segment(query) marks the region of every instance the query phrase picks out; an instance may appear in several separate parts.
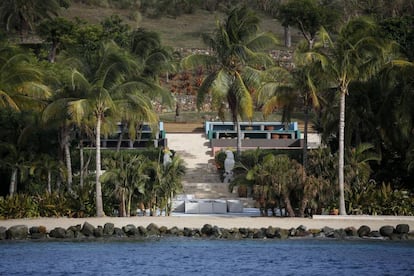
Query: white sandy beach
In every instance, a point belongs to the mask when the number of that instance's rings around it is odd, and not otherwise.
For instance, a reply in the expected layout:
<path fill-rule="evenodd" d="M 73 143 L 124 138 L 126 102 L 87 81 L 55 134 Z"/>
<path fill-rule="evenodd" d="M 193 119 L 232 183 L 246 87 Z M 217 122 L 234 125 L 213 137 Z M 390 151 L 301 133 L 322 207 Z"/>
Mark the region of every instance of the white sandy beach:
<path fill-rule="evenodd" d="M 410 231 L 414 231 L 414 217 L 378 216 L 315 216 L 312 218 L 258 217 L 238 216 L 229 216 L 200 215 L 194 216 L 177 215 L 168 217 L 161 216 L 157 217 L 144 217 L 140 216 L 130 217 L 103 217 L 99 218 L 95 217 L 89 218 L 50 218 L 20 219 L 0 220 L 0 225 L 7 228 L 17 225 L 25 225 L 29 227 L 36 226 L 45 226 L 48 232 L 58 226 L 66 228 L 87 222 L 95 226 L 104 226 L 105 223 L 114 223 L 115 226 L 120 228 L 129 224 L 147 227 L 150 223 L 154 223 L 159 227 L 164 226 L 168 228 L 176 226 L 179 228 L 201 228 L 203 225 L 208 224 L 228 229 L 233 228 L 259 228 L 272 226 L 284 229 L 296 228 L 301 225 L 305 226 L 309 229 L 320 229 L 326 226 L 336 229 L 351 227 L 358 228 L 363 225 L 369 226 L 372 230 L 376 230 L 385 225 L 395 226 L 399 224 L 408 224 L 410 227 Z"/>

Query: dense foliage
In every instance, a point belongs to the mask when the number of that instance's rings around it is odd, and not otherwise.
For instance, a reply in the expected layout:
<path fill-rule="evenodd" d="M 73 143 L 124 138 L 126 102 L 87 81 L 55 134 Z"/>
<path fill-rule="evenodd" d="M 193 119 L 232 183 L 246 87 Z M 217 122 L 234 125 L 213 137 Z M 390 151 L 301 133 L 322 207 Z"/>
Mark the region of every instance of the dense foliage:
<path fill-rule="evenodd" d="M 178 17 L 182 12 L 191 13 L 198 9 L 228 11 L 228 18 L 217 22 L 217 28 L 202 37 L 213 54 L 182 57 L 169 47 L 164 46 L 157 33 L 131 28 L 116 14 L 96 24 L 58 17 L 59 12 L 70 5 L 70 1 L 32 1 L 3 1 L 0 5 L 0 175 L 1 183 L 0 216 L 5 218 L 43 216 L 87 216 L 109 214 L 134 215 L 138 206 L 149 209 L 154 216 L 162 210 L 170 214 L 172 197 L 181 190 L 181 178 L 185 170 L 180 156 L 174 156 L 170 165 L 163 166 L 160 149 L 154 149 L 149 153 L 131 151 L 127 154 L 100 152 L 100 136 L 113 134 L 120 121 L 125 126 L 118 138 L 138 136 L 140 123 L 146 122 L 155 127 L 158 121 L 157 107 L 175 105 L 168 86 L 168 73 L 179 73 L 184 65 L 198 72 L 198 105 L 211 98 L 220 115 L 230 113 L 234 122 L 251 117 L 253 110 L 260 110 L 267 114 L 279 111 L 288 122 L 291 112 L 305 110 L 317 131 L 322 135 L 324 148 L 290 156 L 276 152 L 247 152 L 239 157 L 232 186 L 247 186 L 265 213 L 276 204 L 286 208 L 289 215 L 304 215 L 309 208 L 318 212 L 338 206 L 338 198 L 343 198 L 347 213 L 412 215 L 414 182 L 414 59 L 413 1 L 269 0 L 251 1 L 155 1 L 80 1 L 87 4 L 139 10 L 143 15 L 153 17 L 169 16 Z M 260 34 L 257 14 L 241 3 L 277 18 L 284 27 L 298 29 L 305 40 L 296 45 L 291 64 L 283 68 L 268 54 L 269 46 L 275 47 L 273 34 Z M 23 38 L 34 34 L 44 40 L 40 45 L 26 45 Z M 84 149 L 85 143 L 97 147 L 94 151 Z M 216 159 L 222 168 L 223 157 L 217 155 Z M 11 43 L 17 35 L 20 39 L 18 43 Z M 137 173 L 129 175 L 132 166 Z M 107 171 L 101 177 L 101 168 Z"/>

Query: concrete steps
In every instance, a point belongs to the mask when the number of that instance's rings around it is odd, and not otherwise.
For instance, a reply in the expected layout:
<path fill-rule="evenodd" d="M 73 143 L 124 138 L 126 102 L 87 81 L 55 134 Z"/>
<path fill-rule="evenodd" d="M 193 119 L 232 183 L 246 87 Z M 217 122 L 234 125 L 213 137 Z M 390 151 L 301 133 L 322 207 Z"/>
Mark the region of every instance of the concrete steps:
<path fill-rule="evenodd" d="M 221 182 L 220 177 L 214 164 L 214 159 L 210 153 L 209 142 L 204 133 L 169 133 L 168 130 L 166 136 L 169 149 L 176 151 L 176 154 L 183 158 L 187 169 L 185 176 L 183 178 L 183 194 L 192 195 L 198 199 L 233 199 L 237 197 L 237 194 L 229 193 L 228 188 L 228 184 Z"/>
<path fill-rule="evenodd" d="M 230 193 L 228 190 L 228 184 L 222 183 L 189 183 L 183 182 L 184 190 L 184 194 L 194 195 L 193 196 L 198 199 L 233 199 L 237 198 L 237 193 Z"/>

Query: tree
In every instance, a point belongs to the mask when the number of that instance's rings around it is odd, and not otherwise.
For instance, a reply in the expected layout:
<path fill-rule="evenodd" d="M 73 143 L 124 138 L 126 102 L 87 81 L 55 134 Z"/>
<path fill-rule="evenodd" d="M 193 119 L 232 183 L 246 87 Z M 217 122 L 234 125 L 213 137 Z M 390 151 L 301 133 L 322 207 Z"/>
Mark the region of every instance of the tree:
<path fill-rule="evenodd" d="M 101 136 L 102 124 L 105 118 L 113 117 L 118 119 L 124 113 L 125 107 L 132 98 L 145 98 L 155 96 L 148 93 L 147 89 L 151 88 L 150 82 L 138 82 L 135 73 L 137 72 L 138 66 L 127 52 L 122 50 L 115 44 L 110 42 L 103 45 L 97 54 L 98 58 L 96 62 L 92 64 L 82 64 L 79 70 L 73 70 L 72 75 L 72 88 L 82 93 L 80 99 L 69 102 L 69 112 L 76 122 L 84 121 L 84 117 L 92 117 L 95 123 L 94 131 L 96 136 L 95 144 L 96 148 L 96 198 L 97 216 L 103 216 L 102 190 L 100 181 L 101 169 Z"/>
<path fill-rule="evenodd" d="M 165 215 L 170 217 L 172 210 L 172 205 L 173 199 L 177 194 L 178 192 L 182 191 L 182 177 L 185 173 L 185 168 L 184 161 L 180 157 L 175 155 L 169 164 L 158 164 L 156 172 L 156 180 L 158 189 L 158 193 L 157 198 L 160 203 L 160 207 L 165 208 Z"/>
<path fill-rule="evenodd" d="M 71 40 L 70 36 L 72 35 L 75 27 L 74 23 L 64 18 L 58 17 L 51 19 L 46 19 L 41 22 L 38 27 L 38 34 L 48 42 L 51 43 L 50 50 L 48 55 L 48 59 L 51 63 L 55 62 L 56 57 L 58 49 L 61 47 L 62 42 L 69 41 Z"/>
<path fill-rule="evenodd" d="M 102 182 L 105 183 L 111 182 L 115 185 L 114 192 L 120 201 L 120 215 L 123 217 L 130 216 L 131 212 L 132 197 L 133 197 L 135 193 L 144 194 L 145 192 L 145 182 L 148 181 L 149 177 L 146 173 L 149 162 L 143 155 L 130 155 L 118 153 L 112 158 L 104 160 L 107 170 L 102 176 Z"/>
<path fill-rule="evenodd" d="M 329 7 L 329 3 L 325 2 L 321 4 L 318 0 L 291 0 L 280 6 L 277 17 L 281 22 L 283 26 L 288 27 L 290 26 L 298 28 L 306 42 L 307 47 L 300 44 L 295 52 L 295 61 L 299 68 L 296 72 L 296 77 L 299 77 L 298 81 L 295 86 L 302 95 L 304 100 L 305 125 L 304 130 L 303 157 L 303 166 L 306 170 L 307 162 L 307 155 L 309 110 L 311 106 L 318 107 L 319 103 L 317 96 L 317 89 L 315 85 L 315 69 L 312 73 L 312 67 L 314 67 L 313 60 L 308 58 L 306 54 L 307 51 L 313 51 L 319 31 L 323 27 L 330 29 L 335 29 L 335 26 L 338 21 L 338 14 L 337 9 L 333 7 Z"/>
<path fill-rule="evenodd" d="M 266 199 L 271 199 L 273 194 L 280 198 L 284 203 L 289 216 L 293 217 L 295 214 L 292 204 L 291 199 L 293 192 L 301 187 L 303 188 L 303 177 L 300 172 L 304 171 L 300 167 L 299 163 L 285 155 L 279 155 L 269 154 L 264 157 L 262 161 L 247 173 L 247 179 L 255 179 L 256 184 L 262 187 Z"/>
<path fill-rule="evenodd" d="M 271 46 L 275 46 L 277 42 L 276 38 L 272 35 L 268 33 L 258 33 L 259 21 L 259 17 L 246 7 L 242 7 L 233 9 L 224 22 L 217 22 L 217 27 L 213 34 L 204 36 L 204 41 L 213 51 L 212 55 L 193 54 L 183 59 L 182 64 L 184 68 L 204 66 L 211 70 L 208 75 L 203 81 L 197 95 L 197 105 L 199 109 L 208 94 L 211 93 L 213 106 L 218 110 L 219 117 L 224 121 L 226 105 L 228 105 L 231 115 L 232 120 L 237 130 L 237 149 L 238 155 L 240 155 L 241 145 L 241 133 L 239 121 L 243 118 L 252 119 L 253 113 L 253 102 L 251 94 L 254 88 L 257 88 L 260 83 L 260 69 L 267 66 L 272 63 L 270 57 L 262 51 Z"/>
<path fill-rule="evenodd" d="M 9 32 L 13 29 L 17 31 L 22 35 L 34 30 L 36 23 L 42 19 L 50 18 L 57 15 L 61 7 L 66 7 L 70 6 L 68 0 L 3 0 L 0 6 L 0 19 L 4 26 L 7 32 Z"/>
<path fill-rule="evenodd" d="M 44 76 L 41 68 L 36 63 L 34 57 L 29 54 L 23 53 L 23 51 L 16 47 L 5 45 L 0 45 L 0 106 L 6 108 L 11 108 L 19 111 L 23 109 L 35 109 L 39 110 L 43 105 L 42 101 L 50 97 L 51 93 L 50 88 L 44 84 L 43 80 Z"/>
<path fill-rule="evenodd" d="M 327 56 L 328 60 L 327 72 L 332 79 L 333 87 L 337 87 L 339 95 L 340 104 L 339 115 L 339 161 L 338 170 L 339 192 L 339 207 L 341 216 L 346 214 L 344 195 L 344 140 L 345 118 L 345 101 L 349 91 L 349 86 L 351 82 L 358 80 L 366 80 L 374 74 L 387 62 L 389 57 L 387 54 L 391 47 L 383 40 L 378 37 L 378 26 L 371 20 L 367 18 L 358 18 L 351 21 L 342 28 L 335 42 L 330 42 L 330 52 Z"/>

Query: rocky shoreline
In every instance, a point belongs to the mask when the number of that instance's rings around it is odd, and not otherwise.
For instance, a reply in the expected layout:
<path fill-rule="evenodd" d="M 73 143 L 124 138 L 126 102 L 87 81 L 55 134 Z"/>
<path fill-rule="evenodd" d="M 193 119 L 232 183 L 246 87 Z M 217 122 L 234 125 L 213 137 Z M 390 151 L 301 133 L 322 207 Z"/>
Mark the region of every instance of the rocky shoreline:
<path fill-rule="evenodd" d="M 283 229 L 271 226 L 259 228 L 247 228 L 243 227 L 237 228 L 225 228 L 207 224 L 200 228 L 191 228 L 187 227 L 181 228 L 175 226 L 170 228 L 163 226 L 159 227 L 155 223 L 151 223 L 147 226 L 136 226 L 133 224 L 128 224 L 122 227 L 116 227 L 114 223 L 106 223 L 102 226 L 95 226 L 85 221 L 83 225 L 79 224 L 68 228 L 58 227 L 49 230 L 44 226 L 37 226 L 17 225 L 7 228 L 0 225 L 0 241 L 33 240 L 49 241 L 64 240 L 130 240 L 135 239 L 140 240 L 169 237 L 181 237 L 234 240 L 247 239 L 255 239 L 259 240 L 268 239 L 316 238 L 349 239 L 374 239 L 408 241 L 414 241 L 414 231 L 410 231 L 409 224 L 385 225 L 376 230 L 372 230 L 368 225 L 363 225 L 358 228 L 352 227 L 337 229 L 326 226 L 321 229 L 309 229 L 305 226 L 301 225 L 295 228 L 287 229 Z"/>

